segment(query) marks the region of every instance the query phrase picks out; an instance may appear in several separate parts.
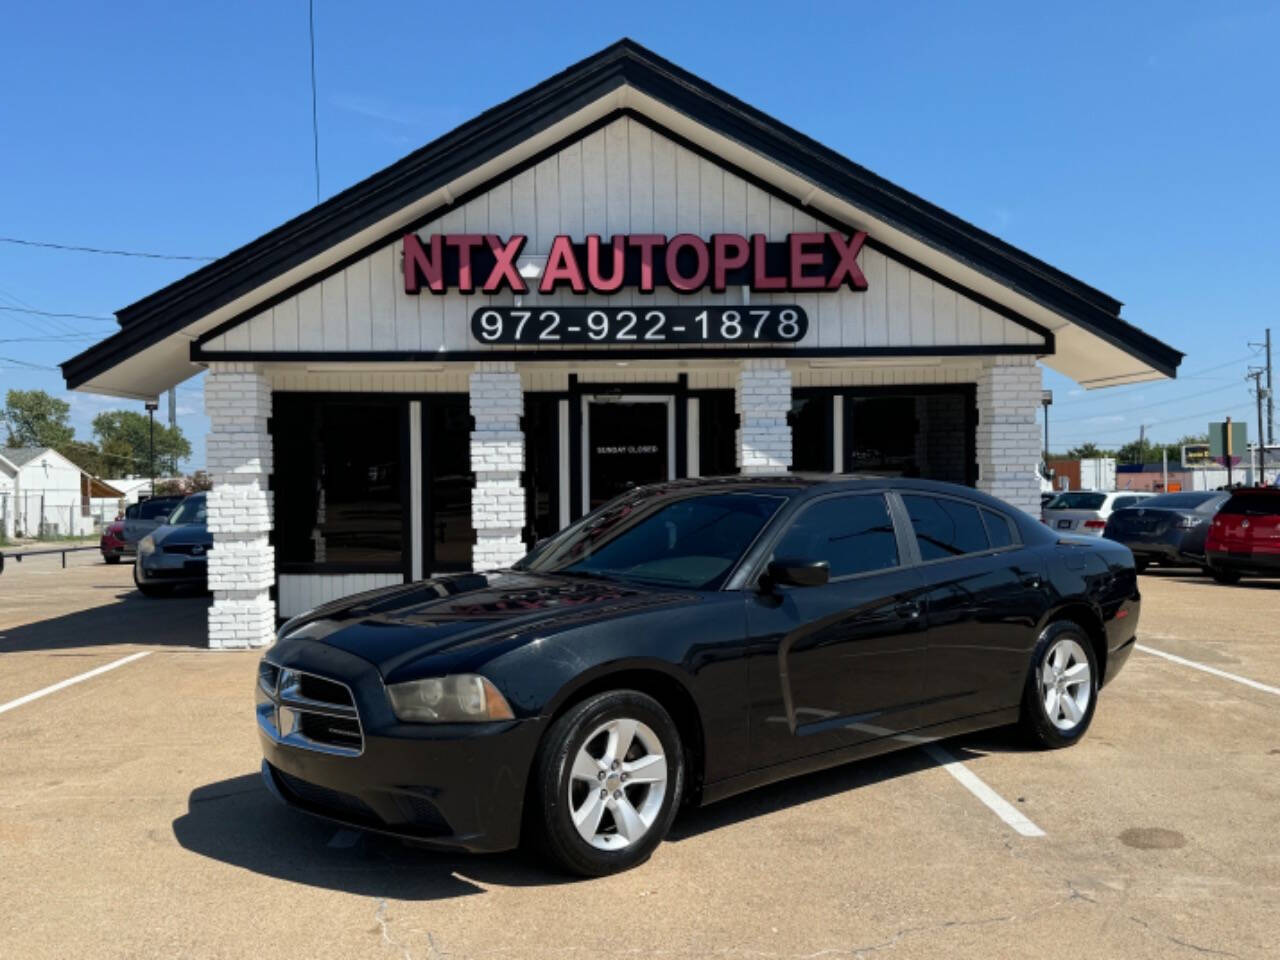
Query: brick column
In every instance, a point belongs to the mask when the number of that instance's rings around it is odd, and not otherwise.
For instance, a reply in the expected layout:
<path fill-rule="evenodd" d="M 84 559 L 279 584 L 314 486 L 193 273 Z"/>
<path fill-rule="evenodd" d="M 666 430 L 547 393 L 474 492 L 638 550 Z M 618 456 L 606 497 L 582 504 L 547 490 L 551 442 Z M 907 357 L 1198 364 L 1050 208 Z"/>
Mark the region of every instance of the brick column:
<path fill-rule="evenodd" d="M 525 522 L 525 493 L 520 481 L 524 466 L 524 438 L 520 422 L 523 411 L 523 397 L 520 378 L 511 362 L 479 362 L 470 376 L 470 408 L 474 423 L 470 446 L 475 485 L 472 496 L 472 523 L 476 537 L 472 568 L 478 571 L 506 567 L 525 555 L 527 550 L 521 536 Z"/>
<path fill-rule="evenodd" d="M 1035 415 L 1041 400 L 1042 377 L 1033 357 L 997 357 L 987 361 L 976 385 L 978 416 L 975 447 L 978 466 L 978 488 L 1036 516 L 1039 512 L 1039 482 L 1036 468 L 1041 458 L 1040 437 Z"/>
<path fill-rule="evenodd" d="M 735 404 L 739 419 L 737 461 L 742 474 L 785 473 L 792 462 L 792 438 L 787 416 L 791 406 L 791 376 L 783 359 L 745 359 L 740 370 L 735 393 Z"/>
<path fill-rule="evenodd" d="M 269 592 L 275 578 L 274 551 L 267 539 L 272 526 L 272 495 L 267 486 L 272 467 L 272 442 L 266 426 L 272 407 L 271 383 L 250 363 L 211 363 L 205 385 L 205 408 L 212 425 L 207 440 L 207 464 L 214 485 L 207 498 L 208 526 L 214 540 L 209 557 L 208 583 L 214 597 L 208 616 L 208 641 L 210 648 L 238 648 L 266 646 L 274 639 L 276 611 Z"/>

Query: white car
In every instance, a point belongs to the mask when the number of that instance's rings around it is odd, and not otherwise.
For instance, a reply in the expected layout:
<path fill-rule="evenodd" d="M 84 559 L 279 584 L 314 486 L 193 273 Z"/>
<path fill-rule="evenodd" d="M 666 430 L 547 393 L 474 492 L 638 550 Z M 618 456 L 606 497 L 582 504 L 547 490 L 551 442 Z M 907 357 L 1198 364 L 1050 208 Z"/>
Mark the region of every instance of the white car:
<path fill-rule="evenodd" d="M 1135 505 L 1141 500 L 1153 497 L 1155 493 L 1140 491 L 1066 491 L 1058 495 L 1042 509 L 1042 521 L 1054 531 L 1101 537 L 1111 512 Z"/>

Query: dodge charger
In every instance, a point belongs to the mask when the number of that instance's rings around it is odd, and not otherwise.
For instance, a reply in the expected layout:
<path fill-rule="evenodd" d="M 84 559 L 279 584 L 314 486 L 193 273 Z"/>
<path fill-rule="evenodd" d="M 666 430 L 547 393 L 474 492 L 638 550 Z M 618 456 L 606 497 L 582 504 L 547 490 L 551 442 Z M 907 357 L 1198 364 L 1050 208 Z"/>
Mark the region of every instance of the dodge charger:
<path fill-rule="evenodd" d="M 1003 502 L 969 488 L 916 479 L 787 475 L 675 481 L 628 491 L 542 543 L 510 569 L 438 577 L 345 598 L 288 621 L 258 667 L 256 707 L 266 785 L 284 803 L 313 815 L 442 847 L 491 852 L 531 844 L 566 871 L 594 877 L 631 867 L 648 858 L 683 806 L 705 804 L 779 779 L 984 728 L 1016 724 L 1031 743 L 1048 749 L 1076 743 L 1089 728 L 1102 686 L 1117 674 L 1134 646 L 1140 600 L 1132 552 L 1113 541 L 1059 534 Z"/>

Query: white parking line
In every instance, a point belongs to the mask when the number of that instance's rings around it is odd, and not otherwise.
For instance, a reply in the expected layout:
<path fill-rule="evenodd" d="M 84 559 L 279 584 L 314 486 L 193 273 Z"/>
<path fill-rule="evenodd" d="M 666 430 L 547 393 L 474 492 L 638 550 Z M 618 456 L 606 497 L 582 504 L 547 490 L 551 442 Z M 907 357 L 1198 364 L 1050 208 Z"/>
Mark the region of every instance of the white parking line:
<path fill-rule="evenodd" d="M 1172 654 L 1140 644 L 1135 644 L 1136 649 L 1168 660 L 1172 662 L 1218 676 L 1273 695 L 1280 695 L 1280 688 L 1268 685 Z"/>
<path fill-rule="evenodd" d="M 94 669 L 67 679 L 24 696 L 0 705 L 0 713 L 4 713 L 30 702 L 80 682 L 94 677 L 149 655 L 152 651 L 142 651 L 124 657 Z"/>
<path fill-rule="evenodd" d="M 999 795 L 975 774 L 966 767 L 956 758 L 934 743 L 923 748 L 932 758 L 985 805 L 1018 833 L 1023 836 L 1034 837 L 1044 836 L 1045 832 Z"/>

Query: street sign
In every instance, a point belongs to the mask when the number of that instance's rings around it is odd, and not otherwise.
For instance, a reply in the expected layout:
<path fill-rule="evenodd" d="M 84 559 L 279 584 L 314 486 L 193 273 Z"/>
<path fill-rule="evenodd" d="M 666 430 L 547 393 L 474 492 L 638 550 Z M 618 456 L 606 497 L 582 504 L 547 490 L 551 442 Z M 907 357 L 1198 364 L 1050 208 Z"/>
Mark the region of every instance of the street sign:
<path fill-rule="evenodd" d="M 1209 423 L 1209 455 L 1214 462 L 1224 466 L 1229 464 L 1233 466 L 1241 463 L 1248 450 L 1247 436 L 1247 423 L 1240 421 L 1227 421 Z M 1228 425 L 1230 430 L 1228 435 Z"/>
<path fill-rule="evenodd" d="M 1207 467 L 1216 462 L 1211 455 L 1209 443 L 1193 443 L 1181 445 L 1181 464 L 1184 469 L 1191 469 Z"/>

